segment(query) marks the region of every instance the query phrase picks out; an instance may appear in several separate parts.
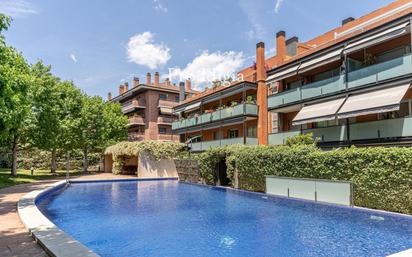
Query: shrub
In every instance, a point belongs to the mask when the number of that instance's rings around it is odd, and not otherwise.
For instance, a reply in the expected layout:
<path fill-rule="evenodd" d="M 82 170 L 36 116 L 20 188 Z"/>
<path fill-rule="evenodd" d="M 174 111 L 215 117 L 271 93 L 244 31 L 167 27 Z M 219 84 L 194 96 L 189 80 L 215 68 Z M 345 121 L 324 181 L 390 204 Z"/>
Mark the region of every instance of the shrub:
<path fill-rule="evenodd" d="M 228 177 L 233 182 L 233 172 L 236 166 L 238 174 L 240 188 L 255 191 L 265 191 L 265 175 L 275 175 L 280 176 L 351 181 L 354 185 L 354 199 L 355 205 L 365 207 L 412 214 L 412 148 L 388 148 L 380 147 L 358 148 L 354 147 L 330 151 L 322 151 L 312 144 L 307 145 L 301 144 L 292 144 L 292 146 L 231 146 L 212 149 L 198 156 L 202 176 L 209 182 L 217 163 L 225 157 L 228 168 Z"/>
<path fill-rule="evenodd" d="M 305 134 L 300 134 L 293 137 L 290 137 L 286 139 L 285 145 L 289 146 L 298 145 L 315 145 L 317 140 L 313 138 L 313 133 L 309 133 Z"/>

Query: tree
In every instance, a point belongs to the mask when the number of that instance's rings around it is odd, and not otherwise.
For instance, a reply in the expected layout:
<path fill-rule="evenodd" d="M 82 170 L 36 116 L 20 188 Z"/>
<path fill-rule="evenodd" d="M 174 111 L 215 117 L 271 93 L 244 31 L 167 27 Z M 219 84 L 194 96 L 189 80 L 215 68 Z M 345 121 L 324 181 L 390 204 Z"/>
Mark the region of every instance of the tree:
<path fill-rule="evenodd" d="M 81 112 L 79 131 L 80 133 L 79 135 L 81 139 L 79 142 L 82 149 L 84 158 L 83 164 L 84 172 L 88 172 L 88 152 L 93 151 L 101 146 L 103 138 L 104 123 L 103 114 L 104 101 L 99 97 L 95 96 L 91 97 L 85 96 L 83 98 L 83 104 Z"/>
<path fill-rule="evenodd" d="M 6 45 L 2 32 L 8 29 L 10 23 L 10 19 L 4 15 L 0 14 L 0 140 L 11 144 L 12 160 L 11 175 L 17 175 L 17 156 L 18 146 L 20 142 L 24 137 L 25 133 L 26 123 L 31 112 L 31 103 L 29 93 L 30 87 L 33 83 L 33 79 L 31 75 L 30 67 L 22 55 L 13 48 Z"/>
<path fill-rule="evenodd" d="M 81 112 L 80 125 L 80 138 L 81 136 L 80 144 L 83 151 L 83 156 L 84 160 L 83 164 L 84 172 L 88 172 L 88 153 L 95 152 L 102 152 L 109 145 L 127 139 L 127 117 L 122 113 L 120 105 L 104 101 L 101 97 L 93 96 L 94 97 L 83 96 L 83 107 Z"/>
<path fill-rule="evenodd" d="M 64 151 L 66 155 L 67 166 L 69 167 L 70 156 L 70 152 L 74 150 L 79 148 L 81 138 L 79 135 L 79 130 L 82 107 L 83 107 L 83 95 L 80 90 L 74 86 L 73 82 L 69 81 L 65 81 L 58 83 L 57 88 L 58 100 L 58 107 L 61 112 L 59 117 L 60 123 L 60 130 L 58 138 L 57 149 Z"/>
<path fill-rule="evenodd" d="M 56 151 L 59 146 L 60 134 L 62 130 L 61 125 L 61 120 L 63 117 L 64 113 L 62 109 L 62 103 L 58 102 L 66 99 L 60 99 L 58 88 L 59 79 L 51 74 L 51 66 L 46 66 L 40 61 L 32 66 L 32 70 L 35 80 L 34 86 L 32 91 L 33 107 L 33 118 L 30 124 L 30 136 L 31 146 L 51 152 L 51 172 L 55 174 L 56 168 Z"/>

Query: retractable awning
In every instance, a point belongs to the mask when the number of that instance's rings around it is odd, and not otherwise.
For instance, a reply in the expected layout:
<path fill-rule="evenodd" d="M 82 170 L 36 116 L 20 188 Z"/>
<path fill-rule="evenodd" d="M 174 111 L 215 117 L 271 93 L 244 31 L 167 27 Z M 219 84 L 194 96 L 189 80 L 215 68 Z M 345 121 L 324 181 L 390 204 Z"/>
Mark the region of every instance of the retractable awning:
<path fill-rule="evenodd" d="M 379 113 L 399 110 L 401 101 L 410 86 L 410 82 L 407 84 L 378 90 L 371 92 L 355 95 L 349 96 L 348 98 L 339 111 L 337 115 L 338 119 L 353 117 L 363 115 Z"/>
<path fill-rule="evenodd" d="M 160 112 L 161 114 L 172 115 L 173 113 L 173 112 L 172 108 L 168 107 L 160 107 Z"/>
<path fill-rule="evenodd" d="M 333 120 L 336 118 L 336 114 L 344 102 L 345 101 L 345 97 L 320 103 L 311 105 L 305 106 L 301 109 L 292 121 L 292 125 L 299 125 L 314 122 Z"/>
<path fill-rule="evenodd" d="M 297 71 L 300 65 L 300 63 L 293 66 L 282 71 L 277 72 L 267 77 L 266 82 L 272 82 L 279 81 L 283 79 L 297 74 Z"/>
<path fill-rule="evenodd" d="M 192 104 L 185 107 L 184 110 L 185 112 L 194 110 L 199 108 L 201 104 L 201 102 L 197 102 L 197 103 Z"/>
<path fill-rule="evenodd" d="M 407 26 L 409 25 L 409 21 L 404 23 L 403 23 L 393 27 L 387 29 L 378 33 L 362 39 L 358 41 L 349 44 L 345 47 L 344 52 L 347 53 L 351 53 L 357 51 L 366 47 L 374 45 L 386 41 L 404 34 L 407 32 Z"/>
<path fill-rule="evenodd" d="M 341 55 L 343 51 L 343 47 L 340 47 L 340 48 L 325 54 L 320 55 L 322 56 L 314 57 L 313 59 L 303 62 L 299 68 L 298 72 L 301 73 L 305 72 L 311 69 L 313 69 L 332 62 L 336 61 L 341 59 Z"/>

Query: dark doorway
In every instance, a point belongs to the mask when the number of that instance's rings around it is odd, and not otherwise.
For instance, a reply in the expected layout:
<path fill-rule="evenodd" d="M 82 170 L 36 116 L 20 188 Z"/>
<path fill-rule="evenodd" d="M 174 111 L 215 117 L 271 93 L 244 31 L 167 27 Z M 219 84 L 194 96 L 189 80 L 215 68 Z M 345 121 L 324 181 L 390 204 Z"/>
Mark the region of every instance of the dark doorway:
<path fill-rule="evenodd" d="M 219 162 L 216 172 L 216 185 L 221 186 L 228 186 L 230 182 L 229 178 L 227 176 L 227 171 L 226 160 L 224 159 Z"/>

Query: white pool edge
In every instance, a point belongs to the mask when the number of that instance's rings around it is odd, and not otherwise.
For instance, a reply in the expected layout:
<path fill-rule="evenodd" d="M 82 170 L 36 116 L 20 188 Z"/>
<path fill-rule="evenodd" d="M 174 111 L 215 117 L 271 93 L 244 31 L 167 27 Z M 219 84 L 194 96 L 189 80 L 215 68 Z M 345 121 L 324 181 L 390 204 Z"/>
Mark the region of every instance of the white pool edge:
<path fill-rule="evenodd" d="M 18 214 L 22 222 L 35 240 L 49 255 L 59 257 L 84 257 L 99 257 L 94 252 L 64 232 L 43 215 L 37 207 L 35 203 L 36 199 L 42 195 L 57 187 L 64 186 L 67 181 L 62 181 L 48 185 L 45 189 L 33 191 L 25 195 L 19 200 L 17 208 Z"/>

